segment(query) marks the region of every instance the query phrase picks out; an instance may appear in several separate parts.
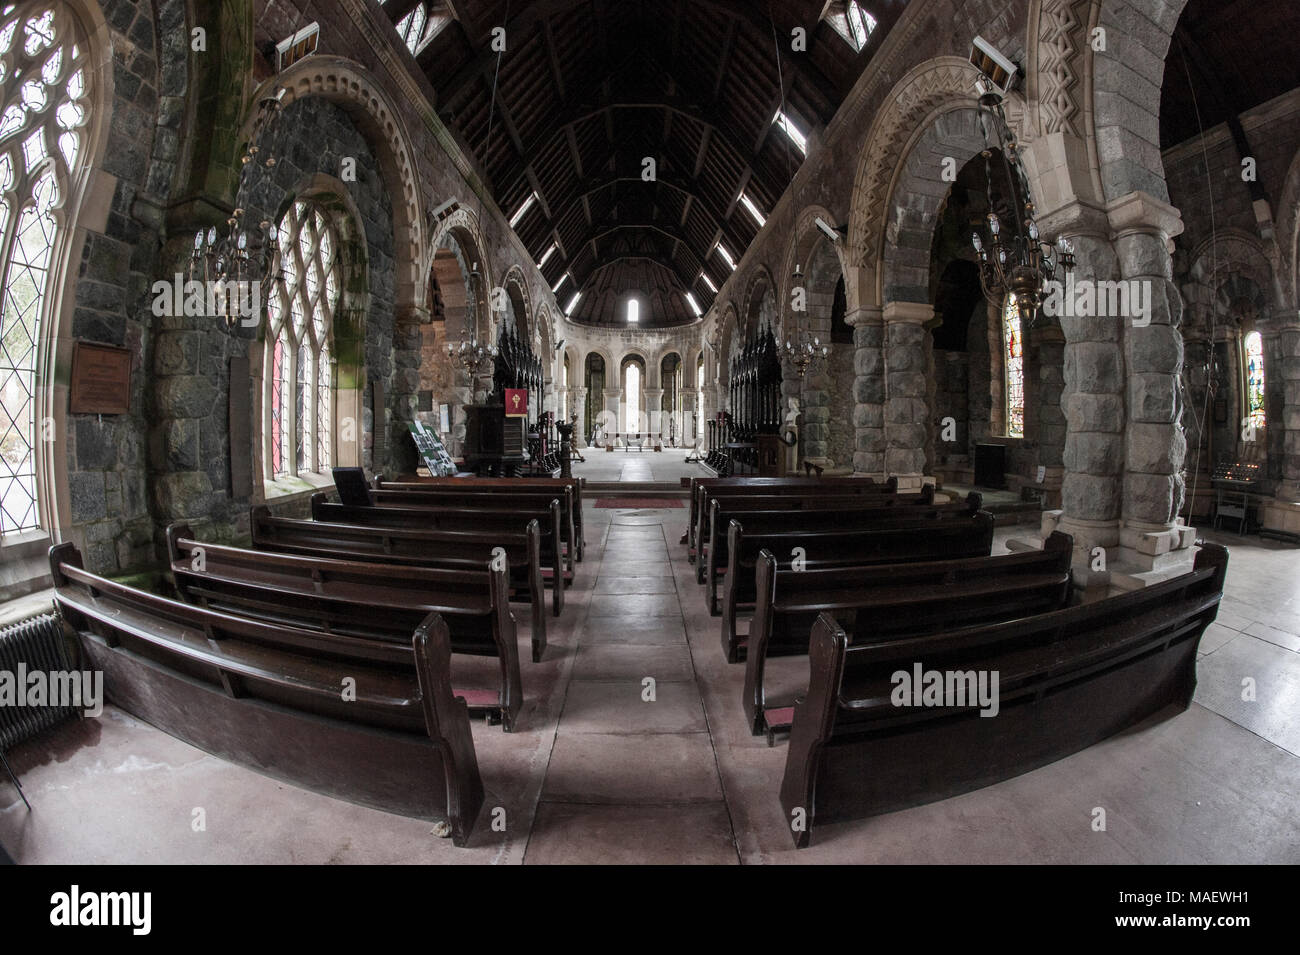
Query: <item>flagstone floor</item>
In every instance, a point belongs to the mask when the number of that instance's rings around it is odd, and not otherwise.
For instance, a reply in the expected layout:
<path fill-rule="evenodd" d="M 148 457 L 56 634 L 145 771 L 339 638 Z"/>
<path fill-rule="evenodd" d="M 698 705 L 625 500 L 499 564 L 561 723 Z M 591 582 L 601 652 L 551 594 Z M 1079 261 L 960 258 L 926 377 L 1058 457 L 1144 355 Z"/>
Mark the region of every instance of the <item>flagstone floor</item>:
<path fill-rule="evenodd" d="M 595 509 L 588 504 L 587 552 L 561 618 L 552 618 L 546 660 L 523 666 L 526 702 L 515 734 L 476 721 L 472 729 L 488 797 L 468 849 L 431 835 L 432 824 L 363 808 L 304 791 L 207 755 L 109 707 L 102 718 L 70 724 L 9 754 L 35 808 L 28 813 L 10 783 L 0 780 L 0 843 L 21 863 L 169 862 L 434 863 L 681 862 L 722 863 L 917 862 L 1124 862 L 1163 863 L 1300 862 L 1300 597 L 1300 549 L 1217 533 L 1232 553 L 1223 610 L 1203 639 L 1196 701 L 1186 713 L 1138 728 L 1050 766 L 977 792 L 901 812 L 819 829 L 812 848 L 795 851 L 777 797 L 786 752 L 747 732 L 740 705 L 742 671 L 721 658 L 718 618 L 709 616 L 681 544 L 684 510 Z M 1247 675 L 1257 682 L 1255 702 L 1241 701 L 1241 683 Z M 1093 831 L 1093 809 L 1106 808 L 1107 831 Z M 527 617 L 520 616 L 521 660 L 527 661 Z M 998 544 L 1023 529 L 1000 530 Z"/>

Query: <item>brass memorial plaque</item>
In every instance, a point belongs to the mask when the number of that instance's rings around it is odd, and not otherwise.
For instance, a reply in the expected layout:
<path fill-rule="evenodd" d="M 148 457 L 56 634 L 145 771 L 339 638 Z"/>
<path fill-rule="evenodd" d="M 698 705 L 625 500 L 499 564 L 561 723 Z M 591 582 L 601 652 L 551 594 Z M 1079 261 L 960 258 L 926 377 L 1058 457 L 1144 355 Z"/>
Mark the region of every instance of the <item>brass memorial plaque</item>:
<path fill-rule="evenodd" d="M 74 346 L 70 392 L 70 413 L 123 414 L 129 412 L 131 365 L 131 352 L 126 348 L 103 344 L 77 341 Z"/>

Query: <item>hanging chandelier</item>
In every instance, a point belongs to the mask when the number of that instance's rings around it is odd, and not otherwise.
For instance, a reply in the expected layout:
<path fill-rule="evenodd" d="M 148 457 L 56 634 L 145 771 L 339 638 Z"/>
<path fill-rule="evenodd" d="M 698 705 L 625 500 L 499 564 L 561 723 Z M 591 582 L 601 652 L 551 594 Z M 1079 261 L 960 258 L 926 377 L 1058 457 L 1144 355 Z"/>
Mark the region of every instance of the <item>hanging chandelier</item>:
<path fill-rule="evenodd" d="M 829 344 L 824 344 L 800 320 L 792 307 L 789 320 L 793 334 L 777 344 L 780 358 L 794 367 L 802 380 L 809 371 L 815 372 L 819 370 L 830 354 Z M 803 284 L 803 274 L 800 266 L 796 264 L 792 278 L 795 288 Z"/>
<path fill-rule="evenodd" d="M 458 364 L 471 376 L 481 376 L 487 373 L 497 357 L 498 348 L 490 342 L 482 343 L 478 341 L 476 332 L 463 333 L 459 342 L 447 341 L 447 352 L 449 359 Z M 482 277 L 478 269 L 478 263 L 473 263 L 468 278 L 474 311 L 473 325 L 477 329 L 478 293 Z"/>
<path fill-rule="evenodd" d="M 272 222 L 264 220 L 250 227 L 245 209 L 237 204 L 226 221 L 226 231 L 220 234 L 215 226 L 196 232 L 188 278 L 202 282 L 210 288 L 215 283 L 228 292 L 216 296 L 217 309 L 229 328 L 239 324 L 250 302 L 259 304 L 265 300 L 268 285 L 275 272 L 274 264 L 278 250 L 278 231 Z M 245 197 L 254 169 L 273 169 L 277 162 L 274 136 L 287 89 L 276 86 L 260 99 L 241 166 L 236 202 Z M 273 132 L 264 159 L 261 143 L 269 130 Z"/>
<path fill-rule="evenodd" d="M 986 191 L 989 211 L 983 224 L 985 235 L 978 226 L 972 233 L 971 241 L 978 259 L 980 282 L 986 299 L 991 302 L 1009 301 L 1019 309 L 1023 327 L 1031 327 L 1049 291 L 1049 284 L 1074 268 L 1076 262 L 1073 244 L 1062 235 L 1055 245 L 1042 240 L 1034 218 L 1034 205 L 1030 197 L 1027 177 L 1020 159 L 1018 143 L 1005 118 L 1000 91 L 981 80 L 977 84 L 981 122 L 986 147 L 981 153 L 985 161 Z M 1009 229 L 997 215 L 994 204 L 991 161 L 994 148 L 1000 149 L 1007 181 L 1011 188 Z"/>

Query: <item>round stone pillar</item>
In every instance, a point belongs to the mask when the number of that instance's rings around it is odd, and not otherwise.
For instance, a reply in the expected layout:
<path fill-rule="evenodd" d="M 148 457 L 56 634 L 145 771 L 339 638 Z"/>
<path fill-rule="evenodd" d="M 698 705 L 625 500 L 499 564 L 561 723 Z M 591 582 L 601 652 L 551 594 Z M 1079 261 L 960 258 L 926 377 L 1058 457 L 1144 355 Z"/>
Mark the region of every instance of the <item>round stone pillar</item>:
<path fill-rule="evenodd" d="M 1107 209 L 1123 284 L 1115 295 L 1099 286 L 1096 296 L 1098 311 L 1121 312 L 1110 320 L 1121 325 L 1127 378 L 1125 394 L 1128 420 L 1124 436 L 1124 476 L 1119 561 L 1142 572 L 1179 568 L 1190 561 L 1191 532 L 1179 531 L 1177 519 L 1185 492 L 1183 470 L 1187 444 L 1181 423 L 1179 382 L 1183 361 L 1183 343 L 1180 330 L 1182 299 L 1172 281 L 1172 262 L 1168 250 L 1173 238 L 1183 230 L 1179 211 L 1151 196 L 1135 192 L 1114 203 Z"/>
<path fill-rule="evenodd" d="M 642 416 L 645 426 L 640 423 L 634 429 L 648 430 L 648 434 L 655 435 L 661 434 L 666 426 L 662 410 L 662 398 L 665 391 L 661 388 L 647 388 L 643 390 L 645 404 Z"/>
<path fill-rule="evenodd" d="M 915 490 L 921 486 L 928 456 L 927 445 L 930 439 L 930 377 L 927 373 L 927 324 L 933 321 L 933 305 L 905 301 L 886 304 L 882 313 L 884 324 L 884 364 L 886 373 L 885 428 L 886 445 L 885 464 L 887 476 L 898 476 L 900 490 Z"/>
<path fill-rule="evenodd" d="M 588 447 L 587 440 L 589 435 L 585 433 L 587 388 L 583 387 L 578 387 L 571 390 L 573 398 L 573 404 L 570 410 L 570 415 L 576 415 L 576 423 L 575 442 L 577 447 L 581 449 Z"/>
<path fill-rule="evenodd" d="M 853 329 L 854 344 L 853 423 L 855 436 L 853 462 L 854 472 L 880 479 L 886 478 L 884 417 L 885 383 L 883 344 L 884 330 L 882 311 L 877 308 L 860 308 L 846 313 L 846 321 Z"/>

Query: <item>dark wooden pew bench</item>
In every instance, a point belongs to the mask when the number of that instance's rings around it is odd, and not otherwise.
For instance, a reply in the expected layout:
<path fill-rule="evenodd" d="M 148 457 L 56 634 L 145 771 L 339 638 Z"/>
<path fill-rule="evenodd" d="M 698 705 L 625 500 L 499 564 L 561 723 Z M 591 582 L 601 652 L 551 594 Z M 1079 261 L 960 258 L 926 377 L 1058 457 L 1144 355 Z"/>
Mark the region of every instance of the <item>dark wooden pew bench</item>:
<path fill-rule="evenodd" d="M 796 703 L 780 800 L 797 847 L 807 846 L 816 826 L 870 816 L 945 798 L 1005 780 L 1066 757 L 1170 708 L 1181 711 L 1190 706 L 1196 683 L 1196 653 L 1203 631 L 1217 616 L 1227 566 L 1228 552 L 1218 544 L 1202 543 L 1193 572 L 1135 591 L 1021 619 L 855 645 L 831 614 L 819 615 L 811 636 L 808 696 Z M 954 690 L 998 686 L 988 701 L 937 694 L 934 706 L 907 690 L 919 668 L 924 685 L 936 674 Z"/>
<path fill-rule="evenodd" d="M 446 487 L 426 488 L 398 488 L 387 486 L 370 491 L 372 503 L 377 506 L 455 508 L 471 511 L 478 510 L 548 509 L 552 501 L 559 500 L 559 526 L 566 569 L 571 577 L 577 551 L 572 489 L 567 486 L 545 489 L 459 489 Z"/>
<path fill-rule="evenodd" d="M 1073 539 L 1056 531 L 1044 543 L 1044 549 L 1003 555 L 795 571 L 780 569 L 773 555 L 765 550 L 758 556 L 758 602 L 745 644 L 746 675 L 743 702 L 751 733 L 772 735 L 789 728 L 794 709 L 790 700 L 768 699 L 764 679 L 769 657 L 808 653 L 810 629 L 820 614 L 828 613 L 844 628 L 852 644 L 876 643 L 909 634 L 1004 620 L 1065 608 L 1072 597 L 1071 559 Z"/>
<path fill-rule="evenodd" d="M 728 532 L 728 571 L 722 579 L 722 644 L 729 663 L 744 659 L 745 643 L 737 629 L 738 613 L 755 605 L 759 591 L 756 573 L 760 551 L 769 551 L 780 570 L 790 570 L 797 554 L 803 572 L 921 561 L 986 557 L 991 554 L 995 520 L 989 512 L 978 511 L 973 514 L 948 514 L 942 519 L 880 521 L 866 528 L 840 527 L 827 530 L 793 529 L 786 524 L 773 528 L 743 514 L 732 520 Z"/>
<path fill-rule="evenodd" d="M 406 634 L 431 612 L 438 612 L 448 628 L 452 653 L 497 657 L 500 671 L 499 690 L 457 690 L 472 710 L 499 719 L 507 732 L 512 730 L 523 700 L 515 622 L 508 608 L 506 571 L 486 563 L 476 569 L 434 569 L 258 551 L 196 541 L 188 524 L 177 522 L 167 528 L 170 568 L 178 592 L 184 601 L 223 612 L 384 644 L 404 643 Z"/>
<path fill-rule="evenodd" d="M 466 477 L 432 477 L 398 481 L 386 481 L 377 476 L 373 482 L 374 489 L 409 490 L 426 490 L 437 491 L 445 487 L 454 491 L 467 489 L 509 492 L 513 489 L 536 490 L 569 488 L 570 492 L 572 520 L 576 539 L 576 559 L 580 562 L 584 559 L 585 541 L 583 514 L 583 479 L 574 477 L 566 478 L 488 478 Z"/>
<path fill-rule="evenodd" d="M 496 558 L 503 549 L 510 583 L 510 599 L 529 603 L 533 663 L 541 660 L 547 643 L 545 593 L 541 568 L 540 528 L 536 522 L 530 522 L 521 533 L 503 530 L 488 534 L 469 531 L 439 531 L 416 528 L 389 528 L 275 517 L 264 504 L 252 509 L 250 521 L 255 549 L 310 556 L 446 569 L 479 569 Z M 552 590 L 554 614 L 559 616 L 562 606 L 562 589 Z"/>
<path fill-rule="evenodd" d="M 311 510 L 313 521 L 379 527 L 484 533 L 520 533 L 533 519 L 539 523 L 543 581 L 559 591 L 573 582 L 572 573 L 565 570 L 564 551 L 559 500 L 553 498 L 546 507 L 525 507 L 467 508 L 423 506 L 365 506 L 345 505 L 329 502 L 323 491 L 311 496 Z M 557 616 L 563 605 L 563 592 L 556 595 L 559 605 Z"/>
<path fill-rule="evenodd" d="M 763 496 L 806 496 L 824 493 L 830 495 L 892 495 L 898 493 L 896 476 L 880 484 L 869 478 L 840 477 L 834 478 L 809 478 L 795 477 L 779 478 L 734 477 L 730 478 L 690 478 L 690 508 L 688 528 L 683 540 L 688 546 L 688 556 L 693 562 L 698 555 L 701 533 L 707 530 L 707 519 L 710 496 L 714 494 L 736 497 L 748 495 Z M 921 492 L 932 496 L 934 492 L 931 485 L 930 490 Z"/>
<path fill-rule="evenodd" d="M 75 631 L 88 665 L 103 672 L 107 700 L 134 716 L 209 753 L 308 789 L 385 811 L 448 822 L 455 845 L 466 844 L 484 799 L 465 701 L 455 698 L 450 681 L 450 638 L 440 615 L 428 613 L 405 643 L 387 643 L 231 615 L 163 598 L 86 572 L 76 547 L 66 542 L 49 550 L 59 612 Z"/>
<path fill-rule="evenodd" d="M 906 522 L 968 519 L 980 509 L 982 497 L 973 491 L 966 500 L 947 504 L 934 504 L 919 496 L 912 496 L 911 501 L 899 496 L 852 499 L 802 499 L 802 506 L 792 509 L 787 502 L 754 505 L 763 498 L 734 499 L 715 497 L 710 506 L 710 542 L 698 569 L 703 571 L 710 613 L 715 616 L 721 613 L 718 600 L 721 581 L 725 577 L 729 559 L 728 533 L 731 520 L 740 520 L 756 534 L 786 530 L 816 531 L 865 529 Z"/>

